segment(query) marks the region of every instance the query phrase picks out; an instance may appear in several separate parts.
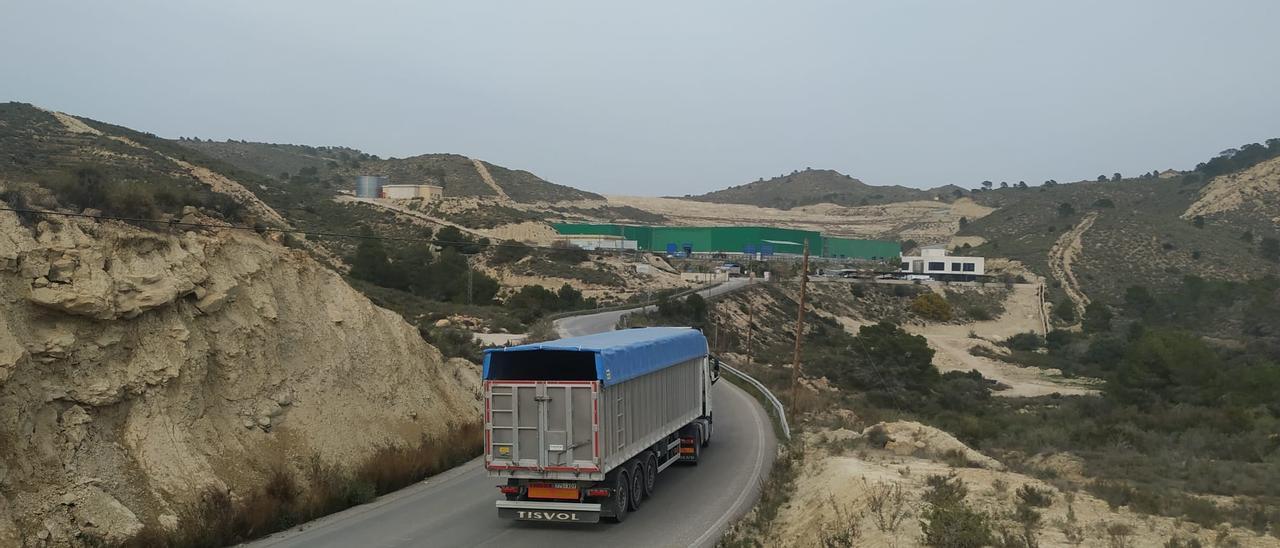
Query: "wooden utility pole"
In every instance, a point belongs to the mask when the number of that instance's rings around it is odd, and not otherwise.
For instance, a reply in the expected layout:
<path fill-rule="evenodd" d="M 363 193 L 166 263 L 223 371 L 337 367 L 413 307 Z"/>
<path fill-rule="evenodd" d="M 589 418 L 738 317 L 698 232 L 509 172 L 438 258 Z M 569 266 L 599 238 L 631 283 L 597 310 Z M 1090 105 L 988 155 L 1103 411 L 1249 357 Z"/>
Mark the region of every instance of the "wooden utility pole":
<path fill-rule="evenodd" d="M 752 347 L 753 325 L 753 313 L 754 305 L 753 301 L 748 300 L 748 319 L 746 345 L 746 364 L 752 364 Z"/>
<path fill-rule="evenodd" d="M 809 243 L 807 238 L 804 242 L 802 267 L 795 334 L 795 346 L 793 360 L 792 397 L 793 413 L 798 413 L 799 378 L 801 363 L 801 353 L 803 338 L 803 330 L 805 307 L 806 288 L 808 275 Z"/>

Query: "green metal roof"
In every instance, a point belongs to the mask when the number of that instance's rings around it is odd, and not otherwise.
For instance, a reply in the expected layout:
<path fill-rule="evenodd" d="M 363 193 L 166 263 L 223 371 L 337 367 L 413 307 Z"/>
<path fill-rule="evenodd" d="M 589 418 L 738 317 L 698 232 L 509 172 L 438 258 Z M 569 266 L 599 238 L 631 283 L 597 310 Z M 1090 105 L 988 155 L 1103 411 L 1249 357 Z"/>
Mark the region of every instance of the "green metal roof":
<path fill-rule="evenodd" d="M 893 241 L 849 239 L 824 236 L 815 231 L 761 226 L 646 226 L 611 224 L 573 223 L 552 223 L 552 227 L 561 235 L 600 236 L 614 236 L 637 241 L 638 249 L 650 251 L 664 251 L 670 244 L 682 250 L 687 246 L 696 252 L 725 252 L 729 253 L 760 252 L 764 246 L 771 247 L 775 254 L 799 254 L 803 252 L 803 244 L 807 239 L 812 255 L 839 258 L 882 259 L 899 256 L 899 244 Z"/>

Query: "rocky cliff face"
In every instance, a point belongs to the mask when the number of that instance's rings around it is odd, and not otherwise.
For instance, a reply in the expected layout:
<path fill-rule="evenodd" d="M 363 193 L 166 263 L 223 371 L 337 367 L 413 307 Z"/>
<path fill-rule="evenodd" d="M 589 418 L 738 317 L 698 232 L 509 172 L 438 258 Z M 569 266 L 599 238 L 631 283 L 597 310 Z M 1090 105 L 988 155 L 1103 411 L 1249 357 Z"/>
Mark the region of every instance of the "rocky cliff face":
<path fill-rule="evenodd" d="M 271 466 L 299 467 L 314 459 L 344 467 L 359 463 L 382 445 L 414 443 L 479 415 L 478 368 L 462 360 L 446 360 L 396 314 L 374 306 L 334 273 L 301 254 L 251 233 L 154 231 L 106 221 L 48 218 L 26 226 L 11 212 L 0 212 L 0 546 L 81 544 L 122 541 L 148 524 L 175 528 L 184 507 L 211 487 L 237 496 L 262 484 Z"/>

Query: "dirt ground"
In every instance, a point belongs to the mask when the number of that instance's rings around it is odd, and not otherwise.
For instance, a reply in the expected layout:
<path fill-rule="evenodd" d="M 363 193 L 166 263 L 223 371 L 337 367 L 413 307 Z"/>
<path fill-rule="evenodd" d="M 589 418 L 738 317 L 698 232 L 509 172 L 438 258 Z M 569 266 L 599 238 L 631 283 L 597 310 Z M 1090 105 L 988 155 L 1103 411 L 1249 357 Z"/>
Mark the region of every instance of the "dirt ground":
<path fill-rule="evenodd" d="M 955 473 L 968 486 L 968 506 L 991 515 L 994 527 L 1016 531 L 1019 525 L 1011 518 L 1017 502 L 1016 489 L 1029 484 L 1052 493 L 1050 505 L 1039 509 L 1042 525 L 1037 534 L 1041 546 L 1106 546 L 1161 547 L 1171 538 L 1198 539 L 1205 546 L 1280 546 L 1280 539 L 1225 525 L 1211 530 L 1178 519 L 1134 513 L 1125 508 L 1113 510 L 1103 501 L 1081 491 L 1065 493 L 1031 476 L 1010 471 L 991 459 L 972 461 L 966 466 L 953 467 L 938 457 L 958 446 L 971 452 L 947 433 L 912 421 L 881 424 L 892 439 L 885 449 L 873 449 L 860 442 L 865 432 L 837 429 L 807 435 L 805 456 L 792 500 L 782 507 L 767 545 L 820 546 L 821 531 L 851 522 L 858 532 L 856 546 L 912 547 L 921 545 L 920 516 L 924 509 L 921 499 L 929 476 Z M 1079 461 L 1067 453 L 1044 458 L 1042 464 L 1068 475 Z M 888 503 L 877 514 L 871 495 L 880 494 L 899 485 L 904 495 L 899 504 Z M 897 510 L 902 519 L 896 524 L 876 521 L 877 516 L 891 513 L 886 510 Z"/>
<path fill-rule="evenodd" d="M 1006 312 L 997 319 L 960 325 L 948 324 L 904 325 L 904 329 L 926 337 L 935 352 L 934 363 L 941 372 L 978 370 L 984 377 L 998 381 L 1011 388 L 993 393 L 1000 396 L 1013 397 L 1037 396 L 1058 393 L 1065 395 L 1080 395 L 1096 393 L 1095 383 L 1080 379 L 1065 379 L 1058 371 L 1019 366 L 970 354 L 969 349 L 978 344 L 996 351 L 1003 351 L 992 342 L 1000 341 L 1018 333 L 1032 331 L 1044 335 L 1043 308 L 1038 294 L 1039 286 L 1035 284 L 1019 284 L 1014 286 L 1005 304 Z"/>

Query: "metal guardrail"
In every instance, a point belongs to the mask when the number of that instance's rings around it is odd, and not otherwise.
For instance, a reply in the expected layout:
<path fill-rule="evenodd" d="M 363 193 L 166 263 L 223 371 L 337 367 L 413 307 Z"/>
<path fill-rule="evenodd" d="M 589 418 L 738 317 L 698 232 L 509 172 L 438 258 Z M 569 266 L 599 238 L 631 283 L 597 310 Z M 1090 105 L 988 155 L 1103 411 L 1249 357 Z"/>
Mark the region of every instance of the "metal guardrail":
<path fill-rule="evenodd" d="M 777 415 L 784 437 L 789 440 L 791 436 L 783 405 L 763 384 L 745 373 L 722 362 L 721 369 L 729 372 L 742 379 L 755 388 L 769 400 Z"/>

